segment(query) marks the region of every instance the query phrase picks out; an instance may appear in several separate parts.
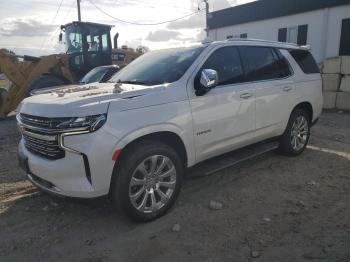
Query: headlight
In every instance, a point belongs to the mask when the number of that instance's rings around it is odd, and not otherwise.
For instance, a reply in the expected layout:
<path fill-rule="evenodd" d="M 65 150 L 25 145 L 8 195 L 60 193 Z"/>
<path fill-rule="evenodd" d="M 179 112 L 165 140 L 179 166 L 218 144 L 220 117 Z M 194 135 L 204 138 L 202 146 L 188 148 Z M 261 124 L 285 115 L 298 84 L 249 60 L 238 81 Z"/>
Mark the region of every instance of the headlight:
<path fill-rule="evenodd" d="M 82 117 L 75 117 L 63 122 L 58 124 L 56 128 L 63 129 L 75 129 L 79 128 L 87 130 L 91 132 L 93 132 L 97 130 L 103 126 L 107 119 L 107 115 L 105 114 L 102 114 L 98 115 Z"/>

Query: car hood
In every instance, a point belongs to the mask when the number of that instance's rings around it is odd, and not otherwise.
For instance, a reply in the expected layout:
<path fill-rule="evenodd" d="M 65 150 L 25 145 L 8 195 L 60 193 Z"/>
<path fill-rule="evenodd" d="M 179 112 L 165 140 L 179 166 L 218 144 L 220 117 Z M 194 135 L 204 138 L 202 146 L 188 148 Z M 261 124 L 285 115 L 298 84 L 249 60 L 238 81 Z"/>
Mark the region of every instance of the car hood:
<path fill-rule="evenodd" d="M 33 96 L 25 99 L 20 106 L 20 113 L 46 117 L 56 117 L 79 116 L 95 115 L 107 112 L 110 101 L 123 100 L 148 95 L 165 89 L 165 85 L 153 86 L 147 86 L 113 83 L 93 83 L 95 84 L 81 85 L 72 85 L 54 89 L 47 93 Z"/>

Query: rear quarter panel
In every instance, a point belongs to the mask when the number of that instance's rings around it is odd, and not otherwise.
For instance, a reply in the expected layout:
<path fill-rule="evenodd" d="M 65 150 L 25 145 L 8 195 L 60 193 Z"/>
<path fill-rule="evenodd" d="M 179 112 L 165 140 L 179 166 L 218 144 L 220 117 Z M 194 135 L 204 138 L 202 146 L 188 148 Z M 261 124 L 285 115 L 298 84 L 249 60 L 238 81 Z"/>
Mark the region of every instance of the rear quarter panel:
<path fill-rule="evenodd" d="M 287 57 L 288 60 L 293 69 L 294 73 L 294 89 L 290 93 L 290 100 L 292 107 L 292 111 L 295 106 L 299 104 L 304 102 L 308 102 L 312 105 L 313 113 L 313 117 L 312 121 L 315 121 L 321 115 L 323 104 L 322 85 L 322 81 L 320 73 L 312 74 L 305 74 L 301 69 L 294 59 L 289 53 L 288 51 L 284 50 L 283 55 Z"/>

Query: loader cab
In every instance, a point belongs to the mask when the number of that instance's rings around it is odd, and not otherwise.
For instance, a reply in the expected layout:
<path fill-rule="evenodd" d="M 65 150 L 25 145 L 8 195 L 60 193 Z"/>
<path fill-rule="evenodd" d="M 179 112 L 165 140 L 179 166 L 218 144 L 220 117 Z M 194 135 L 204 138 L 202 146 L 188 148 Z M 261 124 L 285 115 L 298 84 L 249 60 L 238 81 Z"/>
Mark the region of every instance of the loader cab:
<path fill-rule="evenodd" d="M 112 64 L 111 56 L 112 50 L 110 32 L 112 26 L 103 24 L 84 22 L 73 22 L 68 24 L 61 26 L 61 30 L 65 33 L 65 39 L 66 53 L 69 57 L 70 70 L 74 73 L 77 79 L 79 79 L 92 69 L 99 66 L 108 65 Z"/>

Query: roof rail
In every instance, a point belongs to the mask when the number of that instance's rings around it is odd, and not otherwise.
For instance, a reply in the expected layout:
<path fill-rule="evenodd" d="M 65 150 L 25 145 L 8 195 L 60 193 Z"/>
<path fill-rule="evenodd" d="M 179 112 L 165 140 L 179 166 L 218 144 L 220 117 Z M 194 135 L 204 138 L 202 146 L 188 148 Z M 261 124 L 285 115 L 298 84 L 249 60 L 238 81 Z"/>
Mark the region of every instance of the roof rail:
<path fill-rule="evenodd" d="M 281 42 L 269 40 L 258 39 L 250 38 L 232 38 L 225 40 L 228 41 L 254 41 L 266 43 L 271 43 L 276 44 L 276 43 L 284 45 L 290 45 L 294 46 L 299 47 L 299 45 L 292 43 Z"/>
<path fill-rule="evenodd" d="M 300 46 L 300 47 L 304 49 L 311 50 L 311 45 L 304 45 Z"/>

